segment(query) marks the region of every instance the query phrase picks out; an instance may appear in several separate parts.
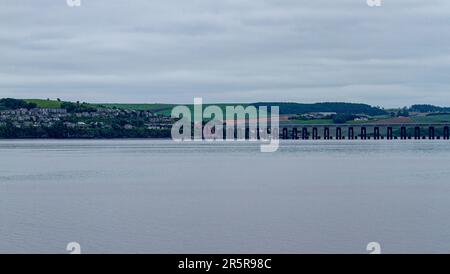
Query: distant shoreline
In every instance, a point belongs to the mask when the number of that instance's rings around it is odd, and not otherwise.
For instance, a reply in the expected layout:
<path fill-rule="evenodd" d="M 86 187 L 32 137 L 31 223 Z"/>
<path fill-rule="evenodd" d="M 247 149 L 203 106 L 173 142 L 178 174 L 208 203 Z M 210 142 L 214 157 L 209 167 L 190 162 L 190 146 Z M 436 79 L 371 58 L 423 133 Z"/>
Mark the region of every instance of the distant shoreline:
<path fill-rule="evenodd" d="M 84 139 L 88 140 L 115 139 L 170 139 L 172 126 L 180 117 L 171 117 L 173 105 L 167 104 L 118 104 L 106 105 L 54 100 L 31 99 L 27 100 L 4 98 L 0 100 L 0 139 Z M 398 135 L 401 126 L 412 127 L 416 125 L 424 125 L 422 137 L 425 133 L 425 125 L 442 125 L 450 123 L 450 108 L 446 108 L 429 105 L 414 105 L 408 108 L 393 110 L 387 110 L 365 104 L 341 103 L 320 103 L 310 104 L 273 102 L 275 103 L 261 103 L 243 104 L 244 107 L 253 109 L 279 107 L 280 121 L 280 136 L 285 137 L 282 133 L 284 128 L 321 127 L 360 127 L 364 125 L 371 127 L 381 124 L 385 127 L 392 126 L 394 133 Z M 408 129 L 407 136 L 413 136 L 413 129 Z M 219 108 L 226 109 L 230 105 L 220 104 Z M 367 137 L 374 136 L 372 132 L 367 132 Z M 440 127 L 435 133 L 442 135 Z M 188 103 L 187 108 L 194 108 Z M 209 119 L 203 119 L 204 124 Z"/>

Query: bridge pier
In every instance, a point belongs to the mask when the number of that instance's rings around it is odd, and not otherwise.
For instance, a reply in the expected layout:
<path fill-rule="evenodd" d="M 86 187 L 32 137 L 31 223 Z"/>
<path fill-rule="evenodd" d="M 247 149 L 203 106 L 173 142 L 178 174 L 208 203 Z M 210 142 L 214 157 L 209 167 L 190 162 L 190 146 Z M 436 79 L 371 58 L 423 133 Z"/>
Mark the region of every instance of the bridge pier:
<path fill-rule="evenodd" d="M 317 140 L 318 138 L 318 130 L 315 126 L 313 129 L 312 138 L 313 140 Z"/>
<path fill-rule="evenodd" d="M 431 126 L 430 128 L 429 126 L 429 139 L 432 140 L 430 139 L 435 139 L 435 128 Z"/>
<path fill-rule="evenodd" d="M 450 138 L 450 131 L 448 126 L 445 126 L 444 129 L 444 138 L 445 140 L 449 140 Z"/>
<path fill-rule="evenodd" d="M 329 128 L 325 127 L 324 130 L 324 138 L 325 140 L 329 140 L 330 138 L 330 132 Z"/>
<path fill-rule="evenodd" d="M 227 130 L 229 131 L 227 132 L 228 134 L 226 135 L 228 139 L 229 136 L 231 139 L 235 139 L 236 138 L 236 134 L 234 126 L 233 128 L 228 128 Z"/>
<path fill-rule="evenodd" d="M 308 135 L 308 130 L 305 126 L 303 129 L 302 127 L 302 138 L 303 140 L 307 140 L 309 138 Z"/>
<path fill-rule="evenodd" d="M 279 136 L 279 128 L 274 128 L 272 134 L 271 132 L 272 136 Z M 272 130 L 273 129 L 269 129 L 269 134 Z"/>
<path fill-rule="evenodd" d="M 421 128 L 419 127 L 415 127 L 415 130 L 414 139 L 418 140 L 421 139 Z"/>
<path fill-rule="evenodd" d="M 336 138 L 337 140 L 341 140 L 342 138 L 342 129 L 339 127 L 337 127 L 336 130 Z"/>
<path fill-rule="evenodd" d="M 406 127 L 402 126 L 401 129 L 401 140 L 406 140 L 407 138 Z"/>
<path fill-rule="evenodd" d="M 298 138 L 298 129 L 297 128 L 293 128 L 292 135 L 292 139 L 297 140 Z"/>
<path fill-rule="evenodd" d="M 387 130 L 387 138 L 388 140 L 392 140 L 393 138 L 393 129 L 392 127 L 388 127 Z"/>
<path fill-rule="evenodd" d="M 237 139 L 245 139 L 243 140 L 247 139 L 247 132 L 250 130 L 247 128 L 238 127 L 237 132 L 238 130 L 237 135 Z"/>
<path fill-rule="evenodd" d="M 366 127 L 361 127 L 361 139 L 365 140 L 366 138 L 367 140 L 367 132 Z"/>
<path fill-rule="evenodd" d="M 379 140 L 380 138 L 380 132 L 379 127 L 375 127 L 374 130 L 374 139 Z"/>
<path fill-rule="evenodd" d="M 283 128 L 282 135 L 282 139 L 288 139 L 288 129 L 287 128 Z"/>
<path fill-rule="evenodd" d="M 348 138 L 349 140 L 353 140 L 354 138 L 354 129 L 353 127 L 349 127 L 348 130 Z"/>

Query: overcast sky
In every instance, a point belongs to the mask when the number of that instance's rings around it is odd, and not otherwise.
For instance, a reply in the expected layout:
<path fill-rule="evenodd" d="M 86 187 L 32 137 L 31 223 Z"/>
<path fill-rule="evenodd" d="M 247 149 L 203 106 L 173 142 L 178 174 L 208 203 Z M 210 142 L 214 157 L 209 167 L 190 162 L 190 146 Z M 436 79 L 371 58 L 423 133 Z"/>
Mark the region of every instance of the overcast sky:
<path fill-rule="evenodd" d="M 381 7 L 369 7 L 364 0 L 88 0 L 82 0 L 81 7 L 69 8 L 64 0 L 0 0 L 0 97 L 33 98 L 56 98 L 95 102 L 193 102 L 193 97 L 203 97 L 205 102 L 295 101 L 300 102 L 333 101 L 361 102 L 388 107 L 409 105 L 415 103 L 430 103 L 450 106 L 450 0 L 384 0 Z"/>

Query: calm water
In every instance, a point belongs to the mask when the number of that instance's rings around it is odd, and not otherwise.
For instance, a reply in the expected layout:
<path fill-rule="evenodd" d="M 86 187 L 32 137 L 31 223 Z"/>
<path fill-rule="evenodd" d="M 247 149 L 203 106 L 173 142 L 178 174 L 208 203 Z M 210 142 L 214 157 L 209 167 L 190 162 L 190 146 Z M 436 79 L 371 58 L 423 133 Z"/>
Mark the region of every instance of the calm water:
<path fill-rule="evenodd" d="M 139 140 L 116 141 L 0 141 L 0 253 L 65 253 L 66 243 L 74 241 L 81 243 L 83 253 L 302 253 L 310 252 L 329 253 L 351 252 L 366 253 L 367 242 L 378 241 L 386 253 L 409 252 L 450 253 L 450 141 L 341 141 L 291 142 L 283 143 L 278 153 L 260 154 L 258 145 L 245 143 L 209 144 L 176 144 L 169 141 Z"/>

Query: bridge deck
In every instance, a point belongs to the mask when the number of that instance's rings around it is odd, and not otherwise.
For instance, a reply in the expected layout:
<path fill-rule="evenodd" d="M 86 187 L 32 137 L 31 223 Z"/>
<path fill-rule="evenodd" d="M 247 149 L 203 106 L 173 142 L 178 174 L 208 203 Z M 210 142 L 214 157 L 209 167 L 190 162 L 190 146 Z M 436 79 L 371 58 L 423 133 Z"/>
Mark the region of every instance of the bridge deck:
<path fill-rule="evenodd" d="M 389 124 L 385 123 L 381 124 L 373 123 L 366 123 L 362 124 L 280 124 L 279 128 L 292 128 L 313 127 L 397 127 L 401 126 L 410 127 L 425 127 L 436 126 L 434 127 L 443 126 L 449 126 L 450 124 L 450 123 L 401 123 Z"/>

